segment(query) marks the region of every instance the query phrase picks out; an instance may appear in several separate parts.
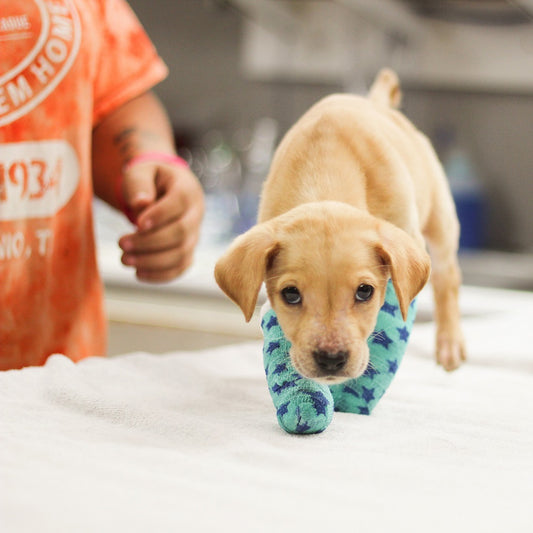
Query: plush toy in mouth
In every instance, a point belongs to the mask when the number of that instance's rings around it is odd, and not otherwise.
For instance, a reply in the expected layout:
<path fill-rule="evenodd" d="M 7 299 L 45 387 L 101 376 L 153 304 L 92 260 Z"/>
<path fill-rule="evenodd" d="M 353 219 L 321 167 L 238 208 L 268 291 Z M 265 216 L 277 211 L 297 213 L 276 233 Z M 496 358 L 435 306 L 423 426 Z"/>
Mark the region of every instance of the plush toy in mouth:
<path fill-rule="evenodd" d="M 284 335 L 273 310 L 269 309 L 262 318 L 261 325 L 264 335 L 263 355 L 268 386 L 275 407 L 279 424 L 287 433 L 302 434 L 320 433 L 325 430 L 330 423 L 335 411 L 369 415 L 389 387 L 403 357 L 416 314 L 416 301 L 410 305 L 407 320 L 403 321 L 395 291 L 389 279 L 384 303 L 379 312 L 375 328 L 368 340 L 371 361 L 363 375 L 336 385 L 328 386 L 303 377 L 294 369 L 289 354 L 291 345 Z"/>

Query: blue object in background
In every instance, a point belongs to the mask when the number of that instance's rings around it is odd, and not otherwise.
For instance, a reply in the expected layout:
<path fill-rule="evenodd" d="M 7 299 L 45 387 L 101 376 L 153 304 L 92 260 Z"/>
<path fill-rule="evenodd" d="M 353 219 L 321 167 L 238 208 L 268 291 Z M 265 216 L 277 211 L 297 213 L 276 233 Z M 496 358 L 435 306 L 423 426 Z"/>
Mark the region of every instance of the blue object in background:
<path fill-rule="evenodd" d="M 484 247 L 486 236 L 485 232 L 486 220 L 486 195 L 475 164 L 470 154 L 457 140 L 457 134 L 452 126 L 442 126 L 437 129 L 434 140 L 435 146 L 440 155 L 455 203 L 458 217 L 461 226 L 460 249 L 478 249 Z"/>
<path fill-rule="evenodd" d="M 460 244 L 460 249 L 475 249 L 482 248 L 485 242 L 485 223 L 484 192 L 473 163 L 467 152 L 458 146 L 452 146 L 444 162 L 446 172 L 450 185 L 461 227 Z"/>

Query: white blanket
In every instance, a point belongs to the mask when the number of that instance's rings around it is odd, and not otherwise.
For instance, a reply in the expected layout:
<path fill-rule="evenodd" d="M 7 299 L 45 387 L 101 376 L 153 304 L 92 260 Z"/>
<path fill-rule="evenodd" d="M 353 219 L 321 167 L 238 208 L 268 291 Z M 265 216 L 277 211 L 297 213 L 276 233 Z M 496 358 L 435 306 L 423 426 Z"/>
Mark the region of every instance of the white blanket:
<path fill-rule="evenodd" d="M 62 356 L 53 356 L 45 367 L 0 373 L 0 531 L 7 533 L 32 532 L 275 532 L 356 531 L 361 533 L 398 532 L 447 532 L 533 532 L 533 331 L 533 295 L 515 312 L 493 313 L 464 320 L 471 362 L 454 374 L 446 374 L 432 362 L 433 325 L 416 324 L 407 353 L 394 382 L 370 417 L 337 413 L 325 433 L 313 436 L 290 436 L 278 428 L 264 378 L 260 343 L 252 343 L 200 352 L 178 352 L 162 356 L 131 354 L 110 359 L 92 358 L 76 365 Z"/>

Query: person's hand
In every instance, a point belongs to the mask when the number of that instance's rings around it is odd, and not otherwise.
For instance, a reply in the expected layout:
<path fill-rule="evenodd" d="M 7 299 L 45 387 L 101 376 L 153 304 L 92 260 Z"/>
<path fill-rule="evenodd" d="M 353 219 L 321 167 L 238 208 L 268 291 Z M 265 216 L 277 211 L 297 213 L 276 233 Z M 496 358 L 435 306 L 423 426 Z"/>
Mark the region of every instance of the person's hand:
<path fill-rule="evenodd" d="M 171 280 L 183 273 L 192 262 L 195 247 L 199 237 L 199 232 L 204 210 L 204 199 L 202 189 L 197 179 L 187 166 L 161 162 L 147 161 L 135 163 L 125 169 L 121 189 L 124 205 L 129 217 L 136 226 L 138 230 L 119 239 L 119 246 L 123 249 L 122 263 L 135 268 L 138 279 L 151 282 L 162 282 Z"/>

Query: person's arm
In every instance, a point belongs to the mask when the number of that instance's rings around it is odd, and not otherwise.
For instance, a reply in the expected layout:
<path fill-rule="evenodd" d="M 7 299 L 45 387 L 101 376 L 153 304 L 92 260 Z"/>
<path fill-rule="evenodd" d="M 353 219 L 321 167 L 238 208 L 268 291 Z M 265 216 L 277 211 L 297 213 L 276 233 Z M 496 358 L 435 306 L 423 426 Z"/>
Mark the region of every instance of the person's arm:
<path fill-rule="evenodd" d="M 168 281 L 179 275 L 190 265 L 198 238 L 204 210 L 203 192 L 199 183 L 188 167 L 171 161 L 175 153 L 172 131 L 166 114 L 161 104 L 152 92 L 148 92 L 126 103 L 105 117 L 93 130 L 92 148 L 93 181 L 96 194 L 112 206 L 127 211 L 137 227 L 137 231 L 121 238 L 119 243 L 124 252 L 122 262 L 135 268 L 139 279 L 147 281 Z"/>

